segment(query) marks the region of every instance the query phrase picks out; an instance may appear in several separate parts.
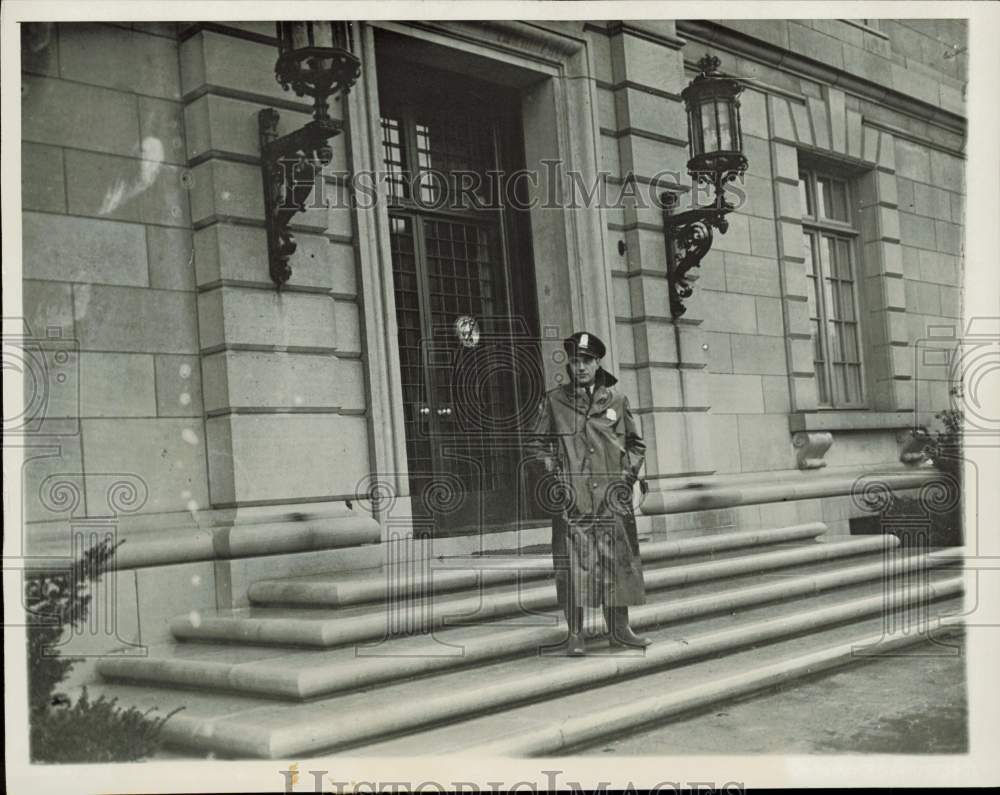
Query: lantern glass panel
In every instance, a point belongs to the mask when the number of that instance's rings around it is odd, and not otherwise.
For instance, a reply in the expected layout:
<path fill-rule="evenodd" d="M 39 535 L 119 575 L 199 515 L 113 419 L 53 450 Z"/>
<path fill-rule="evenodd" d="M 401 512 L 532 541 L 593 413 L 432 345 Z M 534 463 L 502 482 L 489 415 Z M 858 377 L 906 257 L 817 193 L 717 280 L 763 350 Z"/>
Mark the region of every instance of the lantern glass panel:
<path fill-rule="evenodd" d="M 716 98 L 715 102 L 716 112 L 719 122 L 719 134 L 718 141 L 720 150 L 729 150 L 733 149 L 733 129 L 729 112 L 726 101 L 720 98 Z"/>
<path fill-rule="evenodd" d="M 335 46 L 332 23 L 328 22 L 311 22 L 312 32 L 313 46 L 320 47 L 331 47 Z"/>
<path fill-rule="evenodd" d="M 290 32 L 290 42 L 292 50 L 302 49 L 311 46 L 312 32 L 312 24 L 308 22 L 293 22 L 289 24 Z"/>
<path fill-rule="evenodd" d="M 730 119 L 730 123 L 731 139 L 729 147 L 732 151 L 742 151 L 742 146 L 740 124 L 739 113 L 738 108 L 735 102 L 731 101 L 728 104 L 728 111 Z"/>
<path fill-rule="evenodd" d="M 714 152 L 718 150 L 718 126 L 714 102 L 710 99 L 700 104 L 701 125 L 703 142 L 703 153 L 709 153 Z"/>
<path fill-rule="evenodd" d="M 704 152 L 704 146 L 703 133 L 700 121 L 699 110 L 696 108 L 688 111 L 688 128 L 691 132 L 691 156 L 696 157 Z"/>
<path fill-rule="evenodd" d="M 346 23 L 323 21 L 292 21 L 277 23 L 280 50 L 284 51 L 301 49 L 309 47 L 337 47 L 347 49 L 347 40 Z"/>

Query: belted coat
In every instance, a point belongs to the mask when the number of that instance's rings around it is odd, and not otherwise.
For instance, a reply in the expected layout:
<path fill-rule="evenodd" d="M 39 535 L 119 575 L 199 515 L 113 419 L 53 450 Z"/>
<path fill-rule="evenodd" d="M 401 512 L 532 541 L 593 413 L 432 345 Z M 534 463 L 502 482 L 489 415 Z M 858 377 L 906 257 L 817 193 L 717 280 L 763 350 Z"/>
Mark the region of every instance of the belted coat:
<path fill-rule="evenodd" d="M 538 405 L 534 425 L 526 446 L 530 458 L 549 465 L 535 487 L 539 501 L 553 516 L 553 553 L 560 599 L 563 607 L 642 604 L 646 601 L 632 503 L 632 489 L 644 460 L 646 449 L 624 394 L 614 387 L 618 379 L 599 367 L 592 392 L 571 382 L 549 391 Z"/>

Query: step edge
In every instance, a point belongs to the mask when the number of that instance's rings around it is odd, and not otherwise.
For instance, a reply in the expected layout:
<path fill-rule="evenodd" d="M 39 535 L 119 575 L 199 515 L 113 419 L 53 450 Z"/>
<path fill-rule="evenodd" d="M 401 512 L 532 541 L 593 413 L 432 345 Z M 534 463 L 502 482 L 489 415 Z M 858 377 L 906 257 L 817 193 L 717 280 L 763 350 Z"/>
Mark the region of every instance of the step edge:
<path fill-rule="evenodd" d="M 782 582 L 746 586 L 724 594 L 695 596 L 673 602 L 633 608 L 632 623 L 637 628 L 660 627 L 705 618 L 728 610 L 762 607 L 783 600 L 807 598 L 870 582 L 886 572 L 880 560 L 854 563 L 832 571 L 803 576 Z M 138 681 L 191 687 L 190 682 L 181 680 L 182 671 L 187 671 L 218 684 L 225 684 L 238 693 L 305 699 L 347 691 L 360 687 L 376 686 L 393 680 L 391 676 L 362 678 L 339 688 L 315 682 L 310 686 L 310 671 L 302 671 L 274 681 L 279 684 L 261 688 L 235 684 L 234 675 L 241 665 L 252 666 L 256 663 L 222 663 L 209 660 L 186 660 L 174 658 L 124 657 L 110 657 L 98 662 L 97 671 L 109 681 Z M 468 664 L 494 659 L 498 661 L 526 650 L 532 646 L 561 640 L 564 629 L 561 623 L 552 627 L 539 627 L 524 631 L 525 638 L 510 638 L 510 656 L 501 653 L 489 654 L 476 648 L 468 657 Z M 928 570 L 945 569 L 948 563 L 928 556 L 913 556 L 891 572 L 894 577 L 926 566 Z M 403 671 L 401 677 L 428 675 L 462 666 L 440 663 L 429 670 Z M 466 649 L 482 646 L 490 649 L 492 639 L 502 633 L 496 633 L 467 642 Z M 164 660 L 178 672 L 166 678 L 155 674 L 164 664 Z M 249 676 L 256 672 L 250 667 L 242 669 Z M 673 611 L 679 614 L 670 617 L 663 617 Z"/>
<path fill-rule="evenodd" d="M 648 542 L 639 549 L 644 563 L 723 551 L 743 549 L 756 545 L 769 546 L 785 542 L 819 537 L 829 530 L 824 522 L 808 522 L 779 528 L 759 529 L 668 541 Z M 333 596 L 327 604 L 331 606 L 351 606 L 374 602 L 385 596 L 385 578 L 373 577 L 364 584 L 348 588 L 342 594 L 337 592 L 337 586 L 302 583 L 294 584 L 303 591 L 333 589 Z M 274 593 L 283 588 L 294 578 L 277 578 L 257 581 L 249 585 L 247 593 L 250 603 L 263 606 L 269 604 L 293 605 L 309 599 L 316 599 L 315 595 L 304 595 L 297 600 L 279 599 Z M 528 568 L 514 570 L 508 580 L 513 581 L 519 576 L 523 579 L 543 578 L 552 570 L 535 571 Z M 454 578 L 460 582 L 474 575 L 461 576 L 456 574 Z M 441 567 L 437 572 L 463 571 Z M 482 570 L 497 571 L 502 567 L 491 568 L 483 565 Z M 458 584 L 455 590 L 461 590 L 463 586 Z M 409 592 L 404 586 L 403 592 Z"/>
<path fill-rule="evenodd" d="M 623 730 L 635 730 L 654 723 L 663 726 L 664 720 L 691 710 L 749 695 L 808 676 L 858 663 L 857 647 L 879 644 L 886 651 L 904 648 L 925 641 L 920 630 L 929 630 L 932 620 L 921 621 L 918 631 L 899 631 L 858 637 L 812 652 L 728 676 L 710 683 L 690 687 L 668 694 L 644 699 L 640 710 L 634 700 L 605 710 L 596 710 L 585 717 L 570 718 L 557 726 L 551 725 L 522 734 L 515 738 L 506 738 L 460 749 L 455 754 L 483 756 L 536 756 L 570 751 L 588 746 Z M 961 632 L 961 623 L 941 628 L 936 637 L 944 637 Z M 633 710 L 632 722 L 621 713 Z"/>
<path fill-rule="evenodd" d="M 822 562 L 881 552 L 900 546 L 898 537 L 888 535 L 884 536 L 860 536 L 855 539 L 826 544 L 819 543 L 787 549 L 677 566 L 667 570 L 655 570 L 645 577 L 647 590 L 663 590 L 673 587 L 680 587 L 691 581 L 691 570 L 698 574 L 708 571 L 704 581 L 722 580 L 759 571 L 769 571 L 812 562 Z M 207 618 L 198 617 L 196 627 L 190 613 L 181 614 L 170 621 L 169 626 L 174 638 L 191 640 L 230 637 L 229 633 L 207 634 L 203 627 L 220 627 L 251 622 L 254 627 L 280 622 L 284 627 L 297 622 L 307 626 L 313 623 L 326 627 L 340 623 L 345 627 L 354 628 L 355 634 L 346 633 L 343 640 L 328 645 L 338 645 L 384 635 L 384 627 L 367 630 L 361 629 L 379 619 L 372 614 L 339 618 L 333 616 L 321 619 L 264 617 L 218 616 L 209 612 Z M 522 605 L 525 599 L 548 600 L 546 595 L 555 590 L 555 584 L 551 581 L 543 585 L 533 586 L 517 592 L 518 605 Z M 453 603 L 456 608 L 465 600 L 477 599 L 478 595 L 474 593 L 465 595 L 459 594 Z M 420 604 L 406 608 L 411 613 L 425 610 Z M 769 565 L 733 566 L 739 562 L 753 564 L 763 562 Z M 335 610 L 336 606 L 320 605 L 316 607 Z M 260 642 L 269 644 L 274 642 L 261 638 Z M 335 636 L 334 632 L 323 632 L 328 636 Z M 722 574 L 714 574 L 712 570 L 720 570 Z M 495 615 L 506 615 L 506 610 Z"/>
<path fill-rule="evenodd" d="M 538 701 L 537 692 L 555 693 L 612 683 L 622 675 L 620 663 L 605 671 L 607 663 L 601 662 L 602 668 L 587 676 L 588 668 L 559 668 L 547 677 L 530 676 L 492 684 L 492 696 L 483 699 L 483 688 L 466 691 L 461 698 L 434 696 L 417 705 L 409 702 L 395 711 L 381 711 L 372 726 L 353 723 L 352 728 L 362 730 L 354 737 L 324 737 L 316 731 L 310 732 L 308 742 L 294 740 L 295 731 L 280 727 L 271 731 L 268 743 L 269 758 L 299 755 L 349 747 L 390 735 L 400 735 L 399 726 L 404 725 L 414 733 L 424 726 L 440 720 L 451 720 L 493 710 L 508 704 Z M 826 608 L 766 621 L 754 622 L 743 627 L 711 632 L 689 639 L 685 645 L 663 645 L 651 662 L 633 667 L 643 671 L 654 672 L 682 662 L 761 642 L 808 632 L 875 614 L 884 606 L 883 595 L 852 600 Z M 950 580 L 914 589 L 898 589 L 906 598 L 898 603 L 897 609 L 911 609 L 926 600 L 937 601 L 962 593 L 964 578 L 959 576 Z M 226 718 L 212 719 L 213 739 L 229 750 L 241 743 L 242 724 L 228 724 Z M 411 710 L 408 722 L 400 719 L 405 710 Z M 566 676 L 567 671 L 584 675 Z M 632 669 L 632 675 L 645 675 Z"/>
<path fill-rule="evenodd" d="M 719 652 L 724 649 L 743 648 L 750 644 L 792 635 L 802 631 L 802 626 L 810 626 L 805 631 L 811 631 L 845 620 L 849 621 L 875 600 L 868 598 L 855 600 L 835 606 L 835 610 L 817 611 L 777 621 L 757 622 L 748 627 L 706 634 L 701 641 L 709 648 L 699 651 L 689 638 L 687 645 L 665 660 L 658 659 L 644 669 L 650 671 L 660 670 L 687 659 L 693 659 Z M 509 682 L 496 684 L 494 688 L 505 685 L 515 691 L 515 695 L 483 700 L 484 689 L 480 688 L 465 695 L 464 702 L 472 702 L 471 694 L 478 696 L 473 703 L 463 703 L 453 716 L 447 707 L 436 704 L 433 698 L 422 704 L 424 708 L 417 717 L 417 721 L 411 728 L 415 729 L 437 719 L 446 720 L 498 709 L 505 704 L 522 703 L 540 700 L 533 694 L 541 689 L 541 681 L 536 675 Z M 271 748 L 283 756 L 347 748 L 397 732 L 401 722 L 397 720 L 383 723 L 392 728 L 372 731 L 368 736 L 363 734 L 354 740 L 342 740 L 331 743 L 317 743 L 302 749 L 283 737 L 289 730 L 276 729 L 271 736 Z M 925 598 L 935 601 L 955 595 L 954 590 L 960 589 L 963 583 L 960 577 L 947 588 L 943 582 L 935 587 L 903 591 L 910 597 L 905 600 L 906 609 L 916 606 Z M 556 688 L 545 692 L 566 692 L 578 686 L 585 690 L 596 682 L 611 683 L 621 676 L 620 663 L 611 675 L 597 676 L 590 680 L 571 684 L 556 682 Z M 782 630 L 751 640 L 751 636 L 765 624 L 782 627 Z M 810 625 L 804 618 L 815 619 L 817 613 L 838 617 L 833 620 L 815 622 Z M 446 700 L 439 696 L 436 701 L 442 702 Z M 859 613 L 866 616 L 873 611 Z"/>

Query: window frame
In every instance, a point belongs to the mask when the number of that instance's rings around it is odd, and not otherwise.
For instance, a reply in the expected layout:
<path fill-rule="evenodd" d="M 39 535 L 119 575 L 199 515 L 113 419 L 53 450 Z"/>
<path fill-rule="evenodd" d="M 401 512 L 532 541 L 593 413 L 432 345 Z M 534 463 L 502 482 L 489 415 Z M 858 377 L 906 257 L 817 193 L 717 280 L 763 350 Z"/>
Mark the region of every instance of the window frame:
<path fill-rule="evenodd" d="M 862 410 L 869 408 L 869 401 L 866 371 L 862 304 L 859 283 L 863 270 L 859 240 L 860 236 L 853 199 L 855 186 L 848 176 L 801 161 L 798 168 L 802 222 L 803 246 L 809 245 L 813 274 L 806 277 L 814 283 L 810 287 L 815 293 L 820 348 L 823 358 L 822 362 L 814 362 L 814 368 L 822 366 L 822 375 L 817 371 L 817 409 L 823 411 Z M 838 318 L 830 318 L 827 311 L 832 283 L 842 284 L 841 271 L 829 272 L 836 267 L 822 251 L 825 239 L 831 238 L 846 241 L 850 278 L 853 321 L 845 320 L 843 311 Z M 856 400 L 844 400 L 842 394 L 843 387 L 837 385 L 835 366 L 832 356 L 831 326 L 852 322 L 855 328 L 856 362 L 845 359 L 846 351 L 841 351 L 840 365 L 845 368 L 857 367 L 859 396 Z M 827 217 L 821 200 L 820 180 L 829 180 L 843 185 L 846 220 Z M 821 382 L 825 382 L 827 394 L 825 402 L 820 389 Z M 810 312 L 810 325 L 814 321 Z"/>
<path fill-rule="evenodd" d="M 390 210 L 398 210 L 446 219 L 464 220 L 481 219 L 503 220 L 503 203 L 497 192 L 501 187 L 495 183 L 486 183 L 491 190 L 489 196 L 478 196 L 485 204 L 478 206 L 447 204 L 441 207 L 434 201 L 412 195 L 408 188 L 421 192 L 424 176 L 433 173 L 443 173 L 430 164 L 421 164 L 420 132 L 428 105 L 443 113 L 451 113 L 457 117 L 475 116 L 484 136 L 480 143 L 495 169 L 502 169 L 506 153 L 498 132 L 500 127 L 511 122 L 509 108 L 488 104 L 467 79 L 450 73 L 440 73 L 449 80 L 449 91 L 443 91 L 440 87 L 420 82 L 411 85 L 411 90 L 404 94 L 394 90 L 383 92 L 380 82 L 380 121 L 383 129 L 387 120 L 398 122 L 400 162 L 391 169 L 402 181 L 400 195 L 395 195 L 392 186 L 388 186 L 387 197 Z M 383 69 L 379 78 L 393 79 L 401 65 L 397 63 L 394 68 Z M 384 147 L 384 134 L 380 131 L 380 147 Z"/>

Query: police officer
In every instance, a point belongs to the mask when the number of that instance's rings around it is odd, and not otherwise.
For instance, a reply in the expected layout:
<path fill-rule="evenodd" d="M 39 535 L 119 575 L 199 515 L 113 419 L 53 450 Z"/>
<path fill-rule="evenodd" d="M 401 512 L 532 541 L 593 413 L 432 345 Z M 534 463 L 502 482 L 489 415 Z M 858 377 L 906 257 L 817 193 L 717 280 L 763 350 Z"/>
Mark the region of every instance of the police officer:
<path fill-rule="evenodd" d="M 584 608 L 602 606 L 612 645 L 644 649 L 651 641 L 634 633 L 629 624 L 627 606 L 646 602 L 632 503 L 632 489 L 644 461 L 645 447 L 624 394 L 615 388 L 618 379 L 599 365 L 607 349 L 597 335 L 578 331 L 564 341 L 569 380 L 546 394 L 539 405 L 527 449 L 529 456 L 545 466 L 538 494 L 553 514 L 552 546 L 559 600 L 569 626 L 565 652 L 576 657 L 585 654 L 583 631 Z"/>

